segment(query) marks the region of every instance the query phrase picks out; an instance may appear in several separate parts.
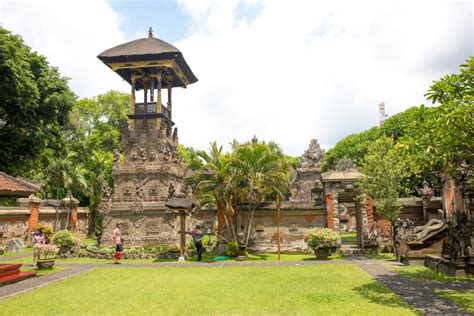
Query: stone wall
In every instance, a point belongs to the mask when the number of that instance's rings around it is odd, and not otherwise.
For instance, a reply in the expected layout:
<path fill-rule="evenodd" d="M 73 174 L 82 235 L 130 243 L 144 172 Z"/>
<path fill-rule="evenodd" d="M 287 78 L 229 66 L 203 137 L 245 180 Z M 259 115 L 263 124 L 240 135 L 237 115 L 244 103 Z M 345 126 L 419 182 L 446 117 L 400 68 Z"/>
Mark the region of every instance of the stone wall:
<path fill-rule="evenodd" d="M 295 252 L 307 250 L 307 246 L 303 239 L 307 235 L 308 231 L 317 227 L 326 227 L 326 211 L 324 207 L 315 207 L 313 203 L 297 202 L 282 202 L 280 217 L 280 231 L 281 251 L 288 252 L 292 251 Z M 254 212 L 254 223 L 251 232 L 249 242 L 249 250 L 257 252 L 273 252 L 277 251 L 277 215 L 274 203 L 264 203 Z M 242 225 L 246 225 L 250 210 L 243 210 L 241 216 L 241 221 Z"/>
<path fill-rule="evenodd" d="M 29 206 L 21 205 L 13 207 L 0 207 L 0 231 L 3 231 L 3 237 L 0 238 L 2 245 L 5 245 L 10 239 L 17 238 L 21 239 L 28 245 L 30 241 L 29 227 L 28 224 L 30 220 L 31 211 Z M 39 204 L 39 214 L 38 223 L 44 225 L 53 227 L 56 220 L 56 208 Z M 80 235 L 86 235 L 88 224 L 88 209 L 80 207 L 77 210 L 76 232 Z M 68 208 L 60 207 L 58 213 L 58 230 L 67 228 Z M 69 215 L 69 220 L 71 223 L 71 212 Z"/>

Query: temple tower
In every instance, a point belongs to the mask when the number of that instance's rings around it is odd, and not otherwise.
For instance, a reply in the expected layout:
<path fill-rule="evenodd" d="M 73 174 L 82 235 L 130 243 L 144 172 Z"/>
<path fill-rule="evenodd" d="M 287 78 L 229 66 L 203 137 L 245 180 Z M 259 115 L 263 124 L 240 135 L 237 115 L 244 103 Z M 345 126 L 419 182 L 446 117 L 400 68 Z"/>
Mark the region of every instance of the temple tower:
<path fill-rule="evenodd" d="M 124 122 L 122 133 L 123 157 L 117 149 L 114 154 L 113 176 L 114 180 L 114 189 L 112 195 L 110 190 L 106 190 L 101 209 L 104 231 L 102 240 L 106 244 L 111 242 L 111 234 L 116 222 L 122 222 L 122 233 L 127 245 L 142 245 L 173 244 L 178 241 L 176 218 L 164 205 L 167 200 L 173 197 L 183 189 L 185 165 L 178 157 L 178 131 L 172 119 L 172 89 L 176 87 L 186 87 L 197 80 L 179 50 L 170 44 L 154 37 L 150 27 L 147 37 L 122 44 L 107 50 L 98 55 L 99 59 L 131 85 L 131 93 L 129 122 Z M 162 104 L 166 96 L 166 106 Z"/>

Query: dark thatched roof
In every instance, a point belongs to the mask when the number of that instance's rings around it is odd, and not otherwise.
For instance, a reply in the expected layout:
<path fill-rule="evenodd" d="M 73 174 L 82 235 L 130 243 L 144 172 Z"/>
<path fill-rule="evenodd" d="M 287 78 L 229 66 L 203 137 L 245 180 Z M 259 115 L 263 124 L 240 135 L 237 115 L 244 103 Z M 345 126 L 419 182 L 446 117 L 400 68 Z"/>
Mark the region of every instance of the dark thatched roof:
<path fill-rule="evenodd" d="M 98 55 L 98 58 L 101 59 L 123 57 L 133 58 L 134 56 L 149 55 L 158 55 L 168 53 L 181 53 L 177 48 L 170 44 L 164 41 L 157 38 L 143 38 L 132 41 L 116 46 L 105 51 Z"/>
<path fill-rule="evenodd" d="M 113 63 L 145 61 L 164 60 L 171 59 L 175 60 L 178 65 L 184 73 L 190 84 L 194 83 L 198 80 L 185 60 L 181 52 L 174 46 L 158 38 L 149 37 L 135 40 L 119 45 L 104 51 L 97 56 L 100 60 L 110 67 L 110 63 Z M 131 75 L 129 69 L 120 69 L 116 71 L 121 77 L 131 84 Z M 177 77 L 173 83 L 173 87 L 182 87 L 187 86 Z M 138 89 L 142 89 L 139 85 Z"/>
<path fill-rule="evenodd" d="M 166 202 L 165 205 L 166 206 L 172 209 L 184 209 L 189 210 L 194 208 L 195 206 L 195 202 L 194 204 L 193 200 L 186 198 L 175 198 Z"/>

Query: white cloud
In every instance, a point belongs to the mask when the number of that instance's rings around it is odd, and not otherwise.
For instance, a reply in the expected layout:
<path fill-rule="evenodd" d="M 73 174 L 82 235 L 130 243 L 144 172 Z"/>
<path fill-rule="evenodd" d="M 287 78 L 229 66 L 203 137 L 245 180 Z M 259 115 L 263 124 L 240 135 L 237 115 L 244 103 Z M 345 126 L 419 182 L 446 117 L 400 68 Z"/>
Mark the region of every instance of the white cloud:
<path fill-rule="evenodd" d="M 90 1 L 11 1 L 7 0 L 0 3 L 0 24 L 15 34 L 20 34 L 28 45 L 33 49 L 46 56 L 51 65 L 59 67 L 62 75 L 71 78 L 70 86 L 80 97 L 88 97 L 103 93 L 113 88 L 129 91 L 127 84 L 123 83 L 121 79 L 95 57 L 102 51 L 125 41 L 124 37 L 119 29 L 121 19 L 105 0 Z"/>
<path fill-rule="evenodd" d="M 186 90 L 179 91 L 175 100 L 175 116 L 183 143 L 203 148 L 213 139 L 224 145 L 233 138 L 248 140 L 255 133 L 258 137 L 279 142 L 289 154 L 298 155 L 306 148 L 310 138 L 318 138 L 324 146 L 330 146 L 346 135 L 366 129 L 378 124 L 378 102 L 385 101 L 388 113 L 393 114 L 424 101 L 423 95 L 432 81 L 447 73 L 457 71 L 457 66 L 472 53 L 472 5 L 468 3 L 412 3 L 385 5 L 374 2 L 338 2 L 331 4 L 313 1 L 262 1 L 261 11 L 253 21 L 236 18 L 237 1 L 210 1 L 180 0 L 181 7 L 192 16 L 196 26 L 188 38 L 174 44 L 180 48 L 200 81 Z"/>
<path fill-rule="evenodd" d="M 192 18 L 188 37 L 174 44 L 181 50 L 200 81 L 185 89 L 176 89 L 174 100 L 174 118 L 180 131 L 180 139 L 183 144 L 205 149 L 210 141 L 216 140 L 223 145 L 234 139 L 247 140 L 254 136 L 280 143 L 288 154 L 301 155 L 311 138 L 318 138 L 322 146 L 331 146 L 347 134 L 364 130 L 378 123 L 378 102 L 385 101 L 388 113 L 393 114 L 424 101 L 423 95 L 431 82 L 445 74 L 457 71 L 458 67 L 473 51 L 472 3 L 406 2 L 321 1 L 235 0 L 178 0 L 179 6 Z M 113 88 L 129 92 L 129 86 L 95 57 L 99 52 L 128 40 L 120 31 L 121 18 L 106 1 L 8 1 L 0 3 L 0 24 L 21 35 L 32 48 L 47 56 L 51 64 L 59 67 L 63 74 L 72 78 L 71 87 L 82 97 L 103 93 Z M 250 18 L 238 12 L 242 6 L 259 11 Z"/>

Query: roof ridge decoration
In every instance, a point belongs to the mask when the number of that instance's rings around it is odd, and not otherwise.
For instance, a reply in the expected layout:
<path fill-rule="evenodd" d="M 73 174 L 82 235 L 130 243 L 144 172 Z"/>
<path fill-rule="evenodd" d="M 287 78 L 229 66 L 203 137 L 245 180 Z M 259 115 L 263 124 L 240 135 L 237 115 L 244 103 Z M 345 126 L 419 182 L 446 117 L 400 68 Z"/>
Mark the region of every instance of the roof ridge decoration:
<path fill-rule="evenodd" d="M 150 26 L 149 30 L 148 31 L 148 38 L 154 38 L 154 35 L 152 27 Z"/>

